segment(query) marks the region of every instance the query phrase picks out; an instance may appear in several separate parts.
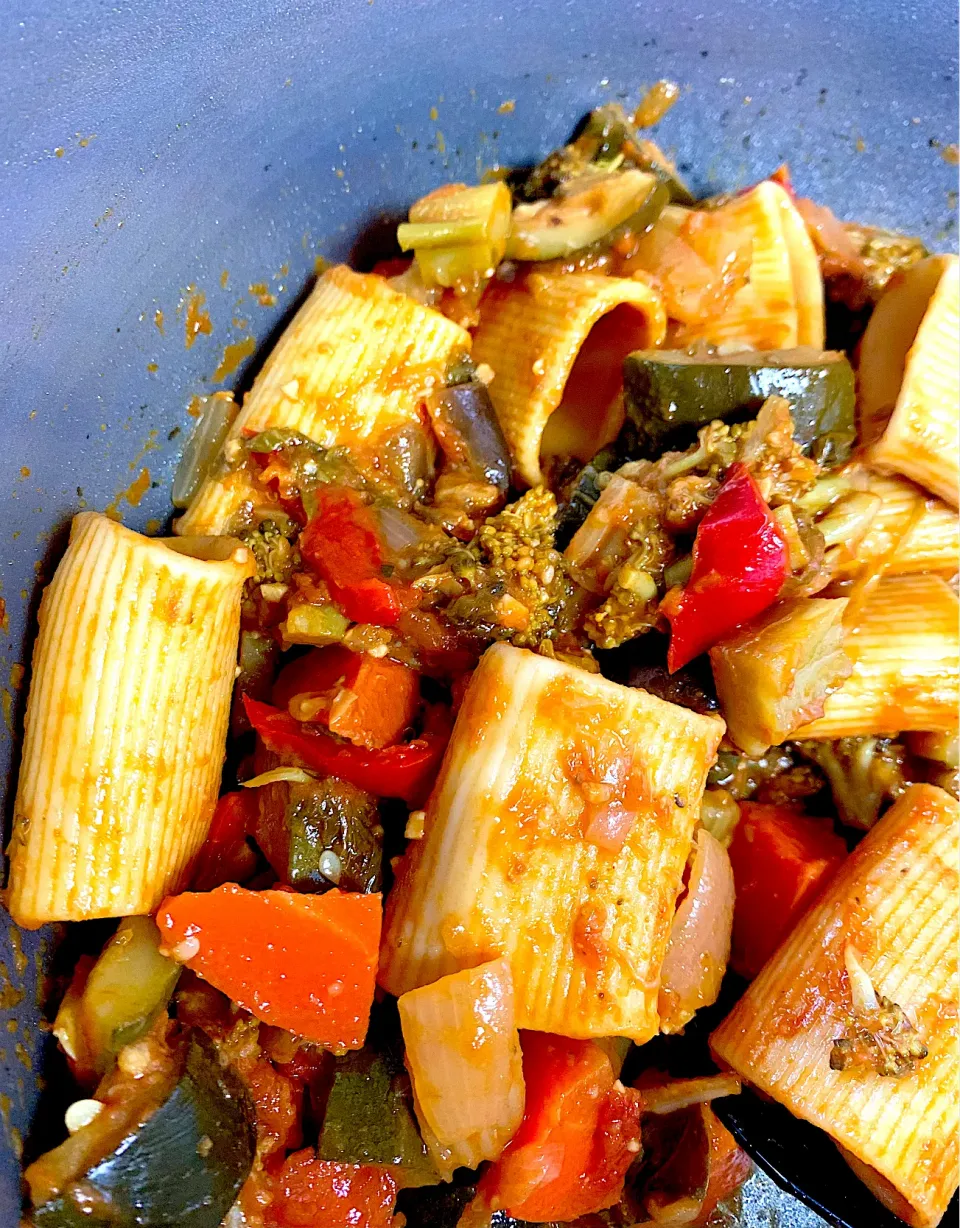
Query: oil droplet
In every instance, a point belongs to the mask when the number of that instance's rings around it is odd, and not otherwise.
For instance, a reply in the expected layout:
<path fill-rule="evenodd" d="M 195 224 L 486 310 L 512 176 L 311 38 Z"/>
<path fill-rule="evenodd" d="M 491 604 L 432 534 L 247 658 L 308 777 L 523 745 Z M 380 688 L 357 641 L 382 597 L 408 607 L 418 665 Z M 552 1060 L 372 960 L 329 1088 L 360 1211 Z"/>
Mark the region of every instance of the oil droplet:
<path fill-rule="evenodd" d="M 204 406 L 204 398 L 198 395 L 193 395 L 187 409 L 188 414 L 194 418 L 199 418 L 203 412 Z"/>
<path fill-rule="evenodd" d="M 212 378 L 214 382 L 220 382 L 235 372 L 244 360 L 255 352 L 257 342 L 251 335 L 237 342 L 225 346 L 221 360 Z"/>
<path fill-rule="evenodd" d="M 146 535 L 151 536 L 156 535 L 160 530 L 162 522 L 158 519 L 152 518 L 147 521 L 145 528 Z"/>
<path fill-rule="evenodd" d="M 861 137 L 857 137 L 855 144 L 855 149 L 857 153 L 863 153 L 866 149 L 866 141 Z"/>
<path fill-rule="evenodd" d="M 63 147 L 57 147 L 54 149 L 54 153 L 57 158 L 61 158 L 65 155 L 65 151 Z"/>
<path fill-rule="evenodd" d="M 260 306 L 267 307 L 271 307 L 275 305 L 277 301 L 275 295 L 270 292 L 269 287 L 265 282 L 260 282 L 256 283 L 251 283 L 248 288 L 250 294 L 255 297 Z"/>
<path fill-rule="evenodd" d="M 9 630 L 9 618 L 5 600 L 0 597 L 0 629 L 6 634 Z"/>
<path fill-rule="evenodd" d="M 438 153 L 443 154 L 445 153 L 446 147 L 445 139 L 441 131 L 437 130 L 435 138 L 435 142 Z"/>
<path fill-rule="evenodd" d="M 78 143 L 81 148 L 86 148 L 97 138 L 95 133 L 85 137 L 79 137 Z"/>
<path fill-rule="evenodd" d="M 185 308 L 185 345 L 187 349 L 191 348 L 200 333 L 211 334 L 213 326 L 211 319 L 205 307 L 205 294 L 193 285 L 187 287 L 186 298 L 181 300 L 180 312 Z"/>
<path fill-rule="evenodd" d="M 164 335 L 164 314 L 162 310 L 158 308 L 154 314 L 154 323 L 161 335 Z"/>
<path fill-rule="evenodd" d="M 429 113 L 429 117 L 432 121 L 436 121 L 439 115 L 438 110 L 436 106 L 431 106 Z"/>
<path fill-rule="evenodd" d="M 941 151 L 941 156 L 944 161 L 950 165 L 956 165 L 960 164 L 960 146 L 956 143 L 951 143 L 944 146 Z"/>
<path fill-rule="evenodd" d="M 4 689 L 0 693 L 0 708 L 2 708 L 2 712 L 4 723 L 8 731 L 13 732 L 13 698 L 11 694 L 8 690 Z"/>
<path fill-rule="evenodd" d="M 331 267 L 331 262 L 321 256 L 317 256 L 314 261 L 314 271 L 317 276 L 323 275 Z"/>
<path fill-rule="evenodd" d="M 28 466 L 22 466 L 20 470 L 20 477 L 25 478 L 30 477 L 31 471 Z"/>
<path fill-rule="evenodd" d="M 148 372 L 152 373 L 156 373 L 158 370 L 158 364 L 155 362 L 151 362 L 147 364 L 147 368 Z"/>
<path fill-rule="evenodd" d="M 223 269 L 220 275 L 219 282 L 221 288 L 226 290 L 229 280 L 229 272 L 227 269 Z"/>
<path fill-rule="evenodd" d="M 13 1047 L 18 1058 L 26 1069 L 32 1071 L 32 1062 L 29 1053 L 23 1043 L 19 1041 Z"/>
<path fill-rule="evenodd" d="M 509 114 L 515 112 L 516 103 L 514 99 L 509 99 L 504 101 L 498 106 L 497 110 L 499 114 Z"/>
<path fill-rule="evenodd" d="M 11 688 L 15 691 L 21 686 L 25 676 L 26 670 L 25 666 L 20 663 L 13 663 L 10 667 L 10 671 L 9 675 Z"/>
<path fill-rule="evenodd" d="M 248 327 L 249 321 L 247 318 L 239 316 L 234 316 L 231 321 L 233 326 L 239 330 L 244 329 Z"/>

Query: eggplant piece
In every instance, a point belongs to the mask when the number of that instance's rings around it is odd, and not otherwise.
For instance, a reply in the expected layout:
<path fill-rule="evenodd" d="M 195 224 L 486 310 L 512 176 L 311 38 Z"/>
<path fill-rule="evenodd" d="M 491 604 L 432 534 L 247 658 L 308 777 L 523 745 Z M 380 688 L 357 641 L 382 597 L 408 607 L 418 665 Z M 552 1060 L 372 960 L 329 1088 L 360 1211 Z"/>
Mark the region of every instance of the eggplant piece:
<path fill-rule="evenodd" d="M 205 1034 L 194 1029 L 180 1042 L 179 1073 L 173 1075 L 173 1086 L 146 1077 L 157 1102 L 145 1103 L 140 1080 L 126 1076 L 131 1084 L 126 1111 L 118 1114 L 107 1109 L 58 1148 L 31 1165 L 25 1175 L 35 1203 L 29 1221 L 37 1228 L 90 1228 L 99 1224 L 115 1228 L 218 1228 L 251 1170 L 256 1146 L 255 1106 L 237 1073 L 221 1066 L 215 1047 Z M 36 1197 L 59 1164 L 64 1172 L 72 1159 L 93 1147 L 100 1158 L 84 1171 L 74 1172 L 51 1198 Z M 109 1132 L 102 1122 L 110 1114 Z M 84 1140 L 84 1132 L 95 1132 Z"/>
<path fill-rule="evenodd" d="M 407 1224 L 423 1228 L 456 1228 L 466 1207 L 476 1194 L 476 1184 L 460 1185 L 443 1184 L 438 1186 L 428 1186 L 401 1190 L 397 1198 L 396 1212 L 405 1215 Z"/>
<path fill-rule="evenodd" d="M 842 353 L 804 347 L 788 350 L 705 356 L 679 351 L 637 351 L 624 360 L 625 408 L 636 428 L 641 456 L 654 458 L 668 450 L 685 448 L 695 441 L 697 431 L 715 418 L 734 423 L 754 417 L 767 397 L 778 394 L 790 403 L 795 438 L 803 450 L 821 463 L 836 464 L 848 458 L 855 438 L 855 387 L 852 366 Z"/>
<path fill-rule="evenodd" d="M 169 1002 L 183 966 L 159 953 L 160 933 L 151 917 L 134 916 L 123 919 L 89 973 L 79 1004 L 79 1019 L 87 1050 L 98 1072 L 102 1074 L 111 1067 L 120 1048 L 142 1038 Z"/>
<path fill-rule="evenodd" d="M 472 476 L 495 487 L 501 495 L 506 495 L 510 484 L 511 467 L 509 450 L 486 385 L 477 378 L 449 385 L 427 404 L 434 431 L 449 466 L 467 470 Z"/>
<path fill-rule="evenodd" d="M 307 783 L 285 781 L 262 785 L 258 790 L 258 811 L 253 836 L 282 883 L 303 892 L 322 892 L 337 886 L 348 891 L 371 892 L 380 890 L 381 882 L 383 832 L 376 798 L 347 782 L 332 777 Z"/>
<path fill-rule="evenodd" d="M 411 1081 L 403 1063 L 402 1048 L 398 1043 L 375 1048 L 369 1040 L 365 1048 L 336 1059 L 334 1073 L 318 1144 L 318 1157 L 323 1160 L 352 1164 L 387 1166 L 402 1169 L 397 1183 L 408 1188 L 435 1185 L 441 1178 L 421 1138 L 414 1114 Z"/>
<path fill-rule="evenodd" d="M 669 201 L 669 193 L 656 175 L 635 169 L 625 171 L 584 175 L 559 188 L 551 199 L 531 204 L 518 205 L 514 210 L 507 245 L 507 258 L 520 261 L 543 261 L 565 258 L 606 238 L 623 227 L 642 234 L 652 227 Z"/>
<path fill-rule="evenodd" d="M 604 676 L 623 685 L 644 690 L 664 700 L 705 715 L 717 712 L 719 707 L 708 658 L 704 655 L 672 673 L 667 670 L 666 661 L 667 637 L 657 634 L 648 634 L 627 642 L 613 649 L 599 651 L 595 654 Z"/>

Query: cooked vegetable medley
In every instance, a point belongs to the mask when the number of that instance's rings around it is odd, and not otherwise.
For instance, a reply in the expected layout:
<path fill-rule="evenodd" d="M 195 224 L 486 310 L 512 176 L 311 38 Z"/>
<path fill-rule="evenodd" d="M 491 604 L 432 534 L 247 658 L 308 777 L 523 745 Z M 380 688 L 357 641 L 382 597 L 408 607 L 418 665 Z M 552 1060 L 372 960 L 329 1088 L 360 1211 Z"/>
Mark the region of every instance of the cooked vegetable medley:
<path fill-rule="evenodd" d="M 174 537 L 148 540 L 93 512 L 77 516 L 66 555 L 42 603 L 5 900 L 20 925 L 117 919 L 78 931 L 83 954 L 60 992 L 53 1031 L 76 1085 L 59 1147 L 28 1159 L 26 1224 L 267 1228 L 707 1225 L 723 1202 L 730 1223 L 751 1165 L 712 1107 L 751 1084 L 827 1132 L 882 1202 L 917 1228 L 938 1224 L 956 1185 L 960 1052 L 957 1027 L 958 505 L 958 261 L 803 200 L 786 171 L 728 196 L 696 201 L 667 155 L 642 133 L 677 100 L 676 86 L 660 81 L 633 117 L 607 104 L 534 169 L 481 185 L 445 184 L 416 202 L 372 271 L 324 271 L 240 406 L 226 393 L 206 398 L 174 483 Z M 697 1071 L 674 1069 L 653 1038 L 683 1032 L 702 1011 L 718 1027 Z"/>

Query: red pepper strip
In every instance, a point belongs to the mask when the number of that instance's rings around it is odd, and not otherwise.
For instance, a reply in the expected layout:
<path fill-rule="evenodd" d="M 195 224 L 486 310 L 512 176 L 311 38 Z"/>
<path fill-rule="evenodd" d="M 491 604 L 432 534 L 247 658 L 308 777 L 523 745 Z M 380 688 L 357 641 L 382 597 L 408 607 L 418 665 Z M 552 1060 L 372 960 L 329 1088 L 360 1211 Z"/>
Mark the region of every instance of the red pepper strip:
<path fill-rule="evenodd" d="M 788 549 L 755 482 L 745 466 L 739 462 L 730 467 L 720 492 L 700 523 L 693 546 L 693 566 L 690 580 L 683 589 L 673 588 L 659 606 L 671 625 L 671 638 L 666 662 L 671 673 L 702 653 L 735 628 L 760 614 L 774 602 L 789 573 Z"/>
<path fill-rule="evenodd" d="M 300 538 L 300 547 L 303 558 L 326 582 L 334 599 L 352 621 L 384 626 L 394 626 L 403 613 L 413 608 L 417 598 L 412 590 L 389 582 L 382 573 L 383 554 L 372 514 L 358 493 L 348 488 L 321 487 L 315 493 L 317 509 Z"/>
<path fill-rule="evenodd" d="M 435 778 L 446 746 L 446 739 L 435 733 L 427 733 L 414 741 L 372 751 L 357 746 L 337 742 L 329 734 L 298 722 L 287 713 L 244 696 L 244 705 L 249 720 L 266 747 L 276 753 L 292 756 L 307 770 L 338 777 L 378 797 L 398 797 L 414 807 L 424 803 Z"/>
<path fill-rule="evenodd" d="M 218 800 L 207 837 L 196 857 L 189 880 L 191 891 L 208 891 L 236 877 L 237 866 L 242 864 L 248 851 L 245 839 L 248 830 L 252 829 L 253 811 L 256 805 L 255 794 L 247 789 L 222 795 Z"/>

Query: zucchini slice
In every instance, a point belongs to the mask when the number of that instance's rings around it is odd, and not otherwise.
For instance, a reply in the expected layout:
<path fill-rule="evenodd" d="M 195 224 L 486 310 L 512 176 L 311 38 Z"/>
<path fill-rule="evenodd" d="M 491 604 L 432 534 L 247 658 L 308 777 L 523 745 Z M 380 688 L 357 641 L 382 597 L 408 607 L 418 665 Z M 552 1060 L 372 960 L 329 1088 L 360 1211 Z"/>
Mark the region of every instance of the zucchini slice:
<path fill-rule="evenodd" d="M 694 441 L 697 430 L 713 420 L 742 421 L 754 416 L 769 395 L 780 395 L 789 401 L 797 440 L 804 451 L 823 463 L 836 464 L 848 458 L 855 436 L 855 387 L 853 370 L 844 354 L 803 347 L 779 351 L 744 351 L 729 355 L 692 355 L 683 351 L 639 351 L 628 355 L 623 366 L 626 412 L 637 428 L 641 456 L 654 457 L 671 448 L 684 448 Z"/>
<path fill-rule="evenodd" d="M 668 202 L 669 192 L 657 176 L 640 170 L 632 169 L 613 173 L 585 174 L 560 187 L 552 198 L 532 204 L 517 205 L 513 211 L 506 253 L 509 259 L 525 261 L 542 261 L 566 257 L 602 239 L 622 225 L 643 233 L 653 225 Z"/>
<path fill-rule="evenodd" d="M 108 1110 L 26 1171 L 26 1178 L 35 1197 L 38 1189 L 37 1174 L 31 1182 L 31 1171 L 44 1164 L 46 1176 L 60 1164 L 68 1169 L 71 1157 L 93 1149 L 103 1157 L 62 1186 L 57 1194 L 34 1208 L 29 1221 L 37 1228 L 142 1228 L 218 1228 L 251 1170 L 256 1144 L 255 1109 L 243 1082 L 230 1068 L 222 1068 L 212 1041 L 196 1029 L 184 1040 L 181 1072 L 168 1096 L 152 1107 L 137 1100 L 137 1080 L 130 1079 L 130 1114 L 111 1114 L 111 1131 L 96 1142 L 80 1139 L 85 1130 L 105 1134 L 101 1119 L 108 1118 Z"/>
<path fill-rule="evenodd" d="M 159 953 L 160 933 L 151 917 L 133 916 L 123 919 L 91 970 L 80 1001 L 80 1020 L 88 1050 L 100 1074 L 109 1069 L 120 1049 L 142 1037 L 169 1002 L 182 967 Z"/>

